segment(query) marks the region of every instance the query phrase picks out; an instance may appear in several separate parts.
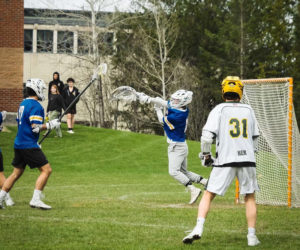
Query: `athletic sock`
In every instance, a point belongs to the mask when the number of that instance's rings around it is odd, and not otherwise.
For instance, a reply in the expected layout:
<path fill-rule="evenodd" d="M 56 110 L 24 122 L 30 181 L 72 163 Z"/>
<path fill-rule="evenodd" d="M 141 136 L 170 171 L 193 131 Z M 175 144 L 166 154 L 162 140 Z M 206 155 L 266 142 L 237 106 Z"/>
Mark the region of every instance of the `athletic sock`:
<path fill-rule="evenodd" d="M 40 200 L 40 198 L 42 191 L 40 190 L 35 189 L 33 194 L 33 198 L 31 199 Z"/>
<path fill-rule="evenodd" d="M 72 128 L 68 128 L 69 131 L 73 129 Z"/>
<path fill-rule="evenodd" d="M 0 200 L 4 200 L 6 195 L 7 195 L 7 192 L 3 190 L 1 190 L 0 193 Z"/>
<path fill-rule="evenodd" d="M 197 219 L 197 226 L 199 226 L 203 227 L 203 226 L 205 222 L 205 218 L 200 217 L 198 218 Z"/>
<path fill-rule="evenodd" d="M 7 199 L 11 198 L 9 193 L 7 193 L 6 196 Z"/>
<path fill-rule="evenodd" d="M 253 228 L 249 227 L 248 230 L 248 235 L 255 235 L 256 231 L 255 228 Z"/>

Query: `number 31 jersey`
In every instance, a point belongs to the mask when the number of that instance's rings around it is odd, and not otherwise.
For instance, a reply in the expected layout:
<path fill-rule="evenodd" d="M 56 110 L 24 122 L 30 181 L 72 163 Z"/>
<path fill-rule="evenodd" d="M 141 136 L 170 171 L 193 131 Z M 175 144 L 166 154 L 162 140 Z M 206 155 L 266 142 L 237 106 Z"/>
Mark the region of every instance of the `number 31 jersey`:
<path fill-rule="evenodd" d="M 210 113 L 206 123 L 203 129 L 216 135 L 216 160 L 214 164 L 216 166 L 236 166 L 251 165 L 255 166 L 255 159 L 253 137 L 259 136 L 258 124 L 253 110 L 249 105 L 236 102 L 226 102 L 216 106 Z"/>

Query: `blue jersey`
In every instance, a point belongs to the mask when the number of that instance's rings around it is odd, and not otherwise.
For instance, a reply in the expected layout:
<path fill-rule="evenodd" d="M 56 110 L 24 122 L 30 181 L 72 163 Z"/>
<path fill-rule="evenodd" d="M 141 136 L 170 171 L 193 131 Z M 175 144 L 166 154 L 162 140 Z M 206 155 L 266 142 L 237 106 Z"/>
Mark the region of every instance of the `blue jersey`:
<path fill-rule="evenodd" d="M 0 111 L 0 127 L 2 125 L 3 119 L 2 113 Z M 0 133 L 2 130 L 3 129 L 0 129 Z M 0 147 L 0 151 L 1 153 L 1 149 Z"/>
<path fill-rule="evenodd" d="M 189 112 L 189 110 L 188 109 L 184 110 L 180 110 L 176 109 L 168 108 L 167 113 L 168 111 L 167 116 L 164 116 L 163 121 L 164 125 L 164 129 L 169 139 L 175 142 L 185 142 L 185 137 L 186 137 L 185 133 L 187 124 L 187 120 Z"/>
<path fill-rule="evenodd" d="M 34 99 L 29 98 L 22 101 L 19 107 L 17 118 L 18 126 L 18 130 L 17 135 L 15 139 L 14 148 L 17 149 L 40 148 L 39 147 L 38 143 L 39 135 L 40 134 L 32 132 L 32 124 L 43 124 L 44 120 L 44 109 L 38 101 Z"/>

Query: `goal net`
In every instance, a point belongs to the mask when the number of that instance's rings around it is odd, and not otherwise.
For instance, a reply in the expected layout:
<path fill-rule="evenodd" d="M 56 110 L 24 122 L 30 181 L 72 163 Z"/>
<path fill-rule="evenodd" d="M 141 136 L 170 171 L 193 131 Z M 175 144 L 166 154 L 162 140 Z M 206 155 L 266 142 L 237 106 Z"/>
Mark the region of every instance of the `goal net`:
<path fill-rule="evenodd" d="M 244 88 L 242 102 L 251 105 L 254 110 L 259 125 L 260 133 L 258 151 L 256 156 L 257 166 L 257 177 L 260 188 L 260 192 L 256 193 L 257 204 L 280 205 L 286 205 L 290 207 L 300 207 L 300 137 L 292 101 L 293 91 L 293 83 L 292 78 L 275 78 L 273 79 L 265 79 L 243 80 Z"/>

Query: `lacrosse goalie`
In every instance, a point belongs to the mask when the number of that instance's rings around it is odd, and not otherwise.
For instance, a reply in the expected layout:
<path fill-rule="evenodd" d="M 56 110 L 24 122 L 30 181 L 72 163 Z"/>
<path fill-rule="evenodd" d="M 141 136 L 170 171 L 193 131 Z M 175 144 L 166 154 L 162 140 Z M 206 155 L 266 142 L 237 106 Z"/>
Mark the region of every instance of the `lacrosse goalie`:
<path fill-rule="evenodd" d="M 255 153 L 257 145 L 257 139 L 259 135 L 258 125 L 253 110 L 249 105 L 239 103 L 243 93 L 243 85 L 238 77 L 227 76 L 222 83 L 222 92 L 225 102 L 218 105 L 211 111 L 202 132 L 201 143 L 201 151 L 200 155 L 203 165 L 207 166 L 212 164 L 213 166 L 207 186 L 206 190 L 199 204 L 197 223 L 194 229 L 183 239 L 183 243 L 192 243 L 193 241 L 201 238 L 203 231 L 205 219 L 209 211 L 212 200 L 218 195 L 223 196 L 236 176 L 238 178 L 240 186 L 240 194 L 245 196 L 246 217 L 248 225 L 248 233 L 247 238 L 249 246 L 254 246 L 260 243 L 255 234 L 255 229 L 257 214 L 255 195 L 255 191 L 259 191 L 256 176 L 256 172 Z M 214 160 L 211 155 L 211 145 L 215 136 L 216 138 L 216 148 L 217 156 Z"/>
<path fill-rule="evenodd" d="M 188 147 L 185 139 L 186 135 L 187 122 L 189 113 L 187 106 L 192 100 L 193 93 L 191 91 L 179 90 L 172 94 L 170 100 L 166 101 L 158 97 L 152 98 L 142 93 L 135 92 L 140 103 L 153 103 L 156 111 L 159 122 L 163 125 L 164 130 L 167 136 L 168 148 L 169 170 L 169 175 L 186 187 L 190 192 L 191 196 L 189 204 L 195 203 L 201 193 L 201 189 L 194 186 L 192 183 L 199 183 L 205 186 L 208 180 L 195 173 L 188 171 L 187 166 Z M 163 108 L 167 108 L 167 114 L 163 116 Z"/>

